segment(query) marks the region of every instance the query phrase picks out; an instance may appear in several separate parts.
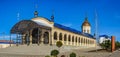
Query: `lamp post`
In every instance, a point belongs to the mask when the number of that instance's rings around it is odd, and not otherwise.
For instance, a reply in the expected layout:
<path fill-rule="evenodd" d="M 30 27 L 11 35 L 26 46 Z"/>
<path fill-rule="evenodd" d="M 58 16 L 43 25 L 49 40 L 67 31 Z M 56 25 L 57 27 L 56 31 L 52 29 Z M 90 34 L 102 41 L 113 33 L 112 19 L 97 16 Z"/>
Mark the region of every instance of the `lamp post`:
<path fill-rule="evenodd" d="M 98 21 L 96 9 L 95 10 L 95 32 L 96 44 L 96 53 L 97 51 L 97 45 L 98 41 L 97 43 L 98 37 Z"/>

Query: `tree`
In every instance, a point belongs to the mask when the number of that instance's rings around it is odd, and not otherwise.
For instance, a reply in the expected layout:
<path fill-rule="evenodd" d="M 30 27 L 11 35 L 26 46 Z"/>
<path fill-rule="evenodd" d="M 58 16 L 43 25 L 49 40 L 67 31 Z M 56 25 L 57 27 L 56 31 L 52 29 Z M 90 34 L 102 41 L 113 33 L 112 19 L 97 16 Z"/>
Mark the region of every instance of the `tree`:
<path fill-rule="evenodd" d="M 115 44 L 116 47 L 114 48 L 119 49 L 120 47 L 120 42 L 116 41 Z"/>
<path fill-rule="evenodd" d="M 111 41 L 109 40 L 108 40 L 104 41 L 104 42 L 100 44 L 101 48 L 108 50 L 111 50 Z M 120 47 L 120 42 L 116 41 L 115 44 L 115 49 L 119 49 Z"/>
<path fill-rule="evenodd" d="M 108 50 L 111 50 L 111 41 L 109 40 L 108 40 L 104 41 L 104 42 L 100 44 L 101 48 Z"/>
<path fill-rule="evenodd" d="M 56 45 L 59 49 L 63 44 L 61 41 L 57 41 L 56 44 Z"/>
<path fill-rule="evenodd" d="M 58 57 L 56 56 L 60 53 L 59 52 L 58 50 L 52 50 L 51 52 L 51 56 Z"/>
<path fill-rule="evenodd" d="M 73 51 L 70 55 L 70 57 L 76 57 L 76 53 L 73 53 Z"/>

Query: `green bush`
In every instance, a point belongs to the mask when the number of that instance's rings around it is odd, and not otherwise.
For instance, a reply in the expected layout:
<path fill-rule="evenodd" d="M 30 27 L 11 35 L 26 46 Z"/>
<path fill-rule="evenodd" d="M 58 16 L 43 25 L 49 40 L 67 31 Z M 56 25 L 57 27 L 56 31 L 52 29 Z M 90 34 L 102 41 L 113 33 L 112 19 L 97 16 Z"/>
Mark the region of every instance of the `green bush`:
<path fill-rule="evenodd" d="M 63 44 L 61 41 L 57 41 L 56 44 L 56 45 L 59 49 Z"/>
<path fill-rule="evenodd" d="M 51 57 L 48 55 L 44 56 L 47 57 Z"/>
<path fill-rule="evenodd" d="M 57 50 L 52 50 L 51 52 L 51 56 L 57 56 L 59 53 L 59 51 Z"/>
<path fill-rule="evenodd" d="M 76 53 L 73 53 L 73 51 L 70 55 L 70 57 L 76 57 Z"/>

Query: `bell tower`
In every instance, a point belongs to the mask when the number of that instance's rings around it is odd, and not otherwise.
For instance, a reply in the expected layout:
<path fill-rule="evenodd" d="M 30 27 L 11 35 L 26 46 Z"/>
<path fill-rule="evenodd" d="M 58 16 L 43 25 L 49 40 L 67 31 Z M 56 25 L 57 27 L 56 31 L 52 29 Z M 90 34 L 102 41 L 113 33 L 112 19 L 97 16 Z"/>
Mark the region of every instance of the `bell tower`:
<path fill-rule="evenodd" d="M 85 33 L 86 33 L 90 34 L 91 32 L 91 26 L 89 22 L 88 23 L 88 18 L 87 16 L 82 24 L 81 29 L 82 27 L 82 32 Z"/>

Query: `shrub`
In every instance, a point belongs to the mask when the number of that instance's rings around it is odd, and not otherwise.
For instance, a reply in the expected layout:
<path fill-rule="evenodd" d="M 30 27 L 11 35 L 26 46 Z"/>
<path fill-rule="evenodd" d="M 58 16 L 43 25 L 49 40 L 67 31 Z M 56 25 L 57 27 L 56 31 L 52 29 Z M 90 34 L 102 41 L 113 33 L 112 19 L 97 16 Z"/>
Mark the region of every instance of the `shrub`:
<path fill-rule="evenodd" d="M 76 57 L 76 53 L 73 53 L 73 51 L 70 55 L 70 57 Z"/>
<path fill-rule="evenodd" d="M 44 56 L 47 57 L 51 57 L 48 55 Z"/>
<path fill-rule="evenodd" d="M 51 56 L 57 56 L 59 53 L 59 51 L 57 50 L 52 50 L 51 52 Z"/>
<path fill-rule="evenodd" d="M 61 41 L 57 41 L 56 44 L 56 45 L 59 49 L 63 44 Z"/>

